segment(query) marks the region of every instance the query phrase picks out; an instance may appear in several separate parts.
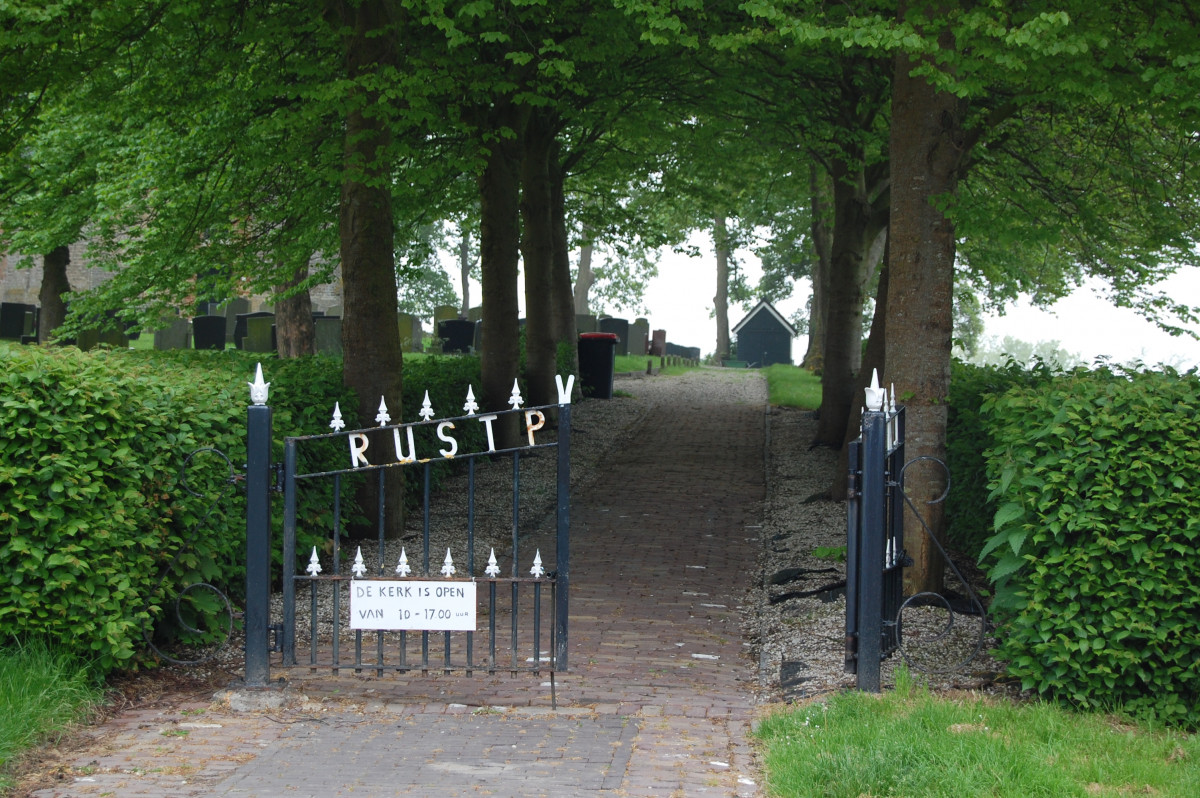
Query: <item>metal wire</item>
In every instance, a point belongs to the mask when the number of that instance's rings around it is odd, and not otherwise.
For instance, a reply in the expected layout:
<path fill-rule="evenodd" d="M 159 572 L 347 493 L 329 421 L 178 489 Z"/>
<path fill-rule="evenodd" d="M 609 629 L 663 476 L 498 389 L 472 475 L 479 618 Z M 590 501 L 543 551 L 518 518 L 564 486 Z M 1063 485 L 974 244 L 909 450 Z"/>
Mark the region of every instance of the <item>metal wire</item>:
<path fill-rule="evenodd" d="M 925 503 L 931 505 L 943 502 L 950 493 L 950 473 L 947 464 L 938 458 L 926 455 L 909 460 L 900 470 L 899 480 L 891 484 L 898 492 L 942 557 L 963 586 L 980 618 L 979 631 L 971 652 L 963 659 L 947 667 L 937 668 L 923 666 L 912 659 L 904 644 L 903 633 L 897 635 L 899 642 L 897 647 L 908 667 L 927 673 L 948 673 L 960 670 L 980 655 L 986 639 L 986 632 L 989 625 L 986 610 L 966 579 L 950 557 L 903 488 L 903 473 L 912 465 L 918 462 L 929 461 L 939 465 L 946 474 L 946 486 L 941 495 Z M 936 643 L 948 637 L 954 628 L 956 615 L 949 601 L 941 594 L 930 591 L 917 593 L 905 599 L 898 608 L 894 620 L 897 629 L 903 632 L 902 619 L 904 611 L 916 601 L 933 599 L 945 608 L 947 615 L 946 625 L 935 637 L 921 641 L 926 645 Z"/>

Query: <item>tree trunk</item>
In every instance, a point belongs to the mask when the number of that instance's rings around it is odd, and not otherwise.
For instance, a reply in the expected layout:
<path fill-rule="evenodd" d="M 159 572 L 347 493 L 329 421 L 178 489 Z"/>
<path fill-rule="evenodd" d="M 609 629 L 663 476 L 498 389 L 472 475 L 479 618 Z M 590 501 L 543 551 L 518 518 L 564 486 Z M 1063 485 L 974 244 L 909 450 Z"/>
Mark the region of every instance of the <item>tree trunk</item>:
<path fill-rule="evenodd" d="M 554 335 L 554 240 L 552 216 L 552 188 L 550 172 L 550 154 L 554 139 L 553 124 L 543 113 L 535 112 L 527 123 L 522 141 L 521 184 L 521 252 L 523 256 L 526 318 L 525 331 L 525 374 L 528 393 L 527 400 L 530 405 L 552 404 L 556 397 L 555 376 L 557 350 Z"/>
<path fill-rule="evenodd" d="M 894 383 L 906 406 L 906 458 L 931 457 L 945 461 L 947 406 L 951 359 L 953 271 L 955 244 L 953 225 L 930 201 L 955 193 L 963 157 L 962 104 L 953 94 L 938 91 L 923 78 L 910 75 L 915 65 L 903 51 L 898 51 L 894 69 L 890 156 L 893 182 L 890 239 L 889 291 L 886 324 L 886 383 Z M 916 564 L 905 571 L 906 590 L 910 593 L 940 589 L 943 580 L 940 558 L 918 521 L 908 513 L 905 520 L 905 548 Z M 905 487 L 936 536 L 944 531 L 944 504 L 927 504 L 943 493 L 944 473 L 933 465 L 908 469 L 905 475 Z M 947 35 L 940 44 L 947 49 L 954 45 Z M 904 18 L 904 2 L 898 12 Z"/>
<path fill-rule="evenodd" d="M 847 499 L 848 444 L 860 435 L 862 406 L 858 399 L 865 399 L 865 389 L 870 383 L 873 369 L 882 377 L 886 374 L 885 345 L 888 282 L 887 247 L 886 242 L 876 295 L 876 303 L 867 343 L 855 388 L 846 430 L 835 471 L 830 494 L 833 501 L 843 501 Z"/>
<path fill-rule="evenodd" d="M 827 189 L 820 181 L 818 167 L 814 164 L 810 169 L 812 223 L 811 230 L 814 253 L 813 268 L 811 278 L 813 295 L 810 310 L 808 345 L 802 363 L 803 368 L 819 371 L 823 370 L 823 356 L 825 344 L 826 317 L 828 310 L 827 294 L 830 271 L 830 260 L 831 240 L 828 215 Z"/>
<path fill-rule="evenodd" d="M 519 308 L 517 286 L 519 257 L 520 143 L 512 139 L 498 137 L 491 143 L 484 170 L 479 179 L 481 224 L 480 237 L 483 312 L 481 365 L 482 401 L 485 408 L 492 411 L 508 409 L 507 403 L 519 368 Z M 520 135 L 523 128 L 524 113 L 507 98 L 498 98 L 495 112 L 494 129 L 506 127 Z M 517 428 L 514 422 L 499 429 L 500 445 L 516 443 Z"/>
<path fill-rule="evenodd" d="M 465 228 L 460 228 L 461 237 L 458 248 L 459 256 L 459 266 L 462 301 L 459 316 L 464 319 L 469 317 L 470 303 L 470 277 L 473 264 L 471 259 L 470 234 Z"/>
<path fill-rule="evenodd" d="M 387 156 L 390 134 L 385 118 L 368 110 L 377 102 L 372 93 L 353 88 L 345 124 L 344 173 L 340 200 L 339 231 L 344 300 L 342 330 L 344 383 L 355 391 L 358 398 L 358 424 L 371 427 L 382 398 L 386 400 L 392 419 L 399 421 L 402 402 L 402 355 L 397 320 L 398 305 L 395 281 L 393 218 Z M 386 4 L 377 0 L 365 0 L 361 3 L 342 5 L 343 21 L 353 32 L 346 46 L 347 76 L 352 80 L 396 66 L 395 36 L 386 30 L 389 22 Z M 399 537 L 403 531 L 403 491 L 402 468 L 385 469 L 386 537 Z M 377 496 L 376 479 L 367 479 L 359 498 L 363 513 L 374 521 Z M 353 531 L 358 534 L 374 533 L 372 527 Z"/>
<path fill-rule="evenodd" d="M 846 163 L 836 162 L 833 171 L 834 217 L 823 364 L 821 413 L 814 444 L 839 448 L 843 440 L 862 357 L 862 321 L 868 254 L 872 242 L 879 229 L 878 222 L 874 222 L 862 168 L 852 176 Z"/>
<path fill-rule="evenodd" d="M 313 321 L 310 291 L 306 289 L 278 300 L 275 304 L 275 314 L 277 347 L 278 355 L 282 358 L 293 358 L 313 355 L 315 351 L 315 326 Z M 288 282 L 277 288 L 277 292 L 283 293 L 299 284 L 308 276 L 308 269 L 306 265 L 298 268 Z"/>
<path fill-rule="evenodd" d="M 43 257 L 43 275 L 39 293 L 40 309 L 38 315 L 37 340 L 39 344 L 49 343 L 53 332 L 64 323 L 66 314 L 66 302 L 64 297 L 70 290 L 67 269 L 70 259 L 69 248 L 64 245 L 56 248 Z"/>
<path fill-rule="evenodd" d="M 583 315 L 590 315 L 589 292 L 595 281 L 595 275 L 591 267 L 594 248 L 591 242 L 587 241 L 581 245 L 576 280 L 574 290 L 574 309 L 576 314 Z"/>
<path fill-rule="evenodd" d="M 726 217 L 720 215 L 714 219 L 713 233 L 716 259 L 716 292 L 714 298 L 716 325 L 716 346 L 715 359 L 719 362 L 730 357 L 730 339 L 728 317 L 728 293 L 730 258 L 728 230 Z"/>

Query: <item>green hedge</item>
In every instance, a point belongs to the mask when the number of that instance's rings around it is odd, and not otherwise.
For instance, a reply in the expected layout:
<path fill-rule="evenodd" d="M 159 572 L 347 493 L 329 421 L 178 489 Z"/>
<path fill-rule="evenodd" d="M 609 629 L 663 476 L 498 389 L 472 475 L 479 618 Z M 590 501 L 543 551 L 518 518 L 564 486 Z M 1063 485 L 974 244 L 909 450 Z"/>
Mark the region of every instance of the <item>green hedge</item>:
<path fill-rule="evenodd" d="M 262 360 L 274 416 L 275 462 L 281 461 L 284 436 L 326 433 L 335 402 L 340 402 L 348 424 L 353 425 L 354 395 L 341 386 L 341 359 L 322 357 L 283 360 L 235 351 L 93 351 L 0 344 L 0 421 L 7 433 L 0 443 L 0 522 L 5 534 L 0 544 L 0 634 L 19 637 L 52 637 L 67 642 L 104 672 L 136 664 L 147 653 L 141 639 L 146 628 L 163 629 L 164 610 L 183 586 L 197 582 L 213 583 L 238 602 L 244 591 L 245 492 L 228 489 L 229 465 L 211 453 L 196 454 L 187 468 L 186 487 L 181 481 L 181 468 L 190 453 L 209 446 L 225 453 L 236 472 L 244 470 L 246 409 L 256 361 Z M 399 416 L 406 422 L 416 421 L 426 390 L 438 417 L 460 415 L 468 384 L 479 386 L 479 358 L 413 358 L 405 360 L 405 394 Z M 331 484 L 323 481 L 299 493 L 297 512 L 301 551 L 324 542 L 332 525 Z M 200 590 L 184 610 L 200 615 L 221 609 L 213 595 Z M 481 448 L 483 431 L 467 427 L 463 446 Z M 275 494 L 272 518 L 277 536 L 282 522 L 281 498 Z M 453 464 L 439 463 L 431 470 L 435 486 Z M 416 505 L 422 492 L 409 489 L 405 503 Z M 348 524 L 355 510 L 346 507 Z"/>
<path fill-rule="evenodd" d="M 1200 378 L 1169 372 L 1117 373 L 1104 370 L 1071 373 L 1038 388 L 1013 390 L 985 401 L 982 410 L 990 418 L 995 446 L 988 454 L 989 485 L 995 505 L 994 532 L 983 551 L 998 592 L 994 606 L 1002 623 L 1000 652 L 1024 687 L 1090 707 L 1121 706 L 1130 711 L 1194 727 L 1200 724 L 1200 443 Z"/>
<path fill-rule="evenodd" d="M 188 470 L 187 485 L 202 496 L 193 496 L 180 485 L 181 466 L 189 453 L 204 446 L 222 450 L 239 473 L 245 461 L 245 412 L 254 359 L 238 353 L 80 352 L 74 348 L 0 347 L 0 421 L 6 432 L 0 443 L 0 484 L 5 485 L 0 517 L 5 536 L 0 543 L 0 634 L 18 637 L 51 637 L 68 643 L 104 671 L 134 664 L 144 653 L 141 636 L 184 585 L 203 580 L 239 597 L 244 587 L 244 494 L 236 490 L 214 507 L 212 498 L 227 488 L 228 465 L 213 455 L 197 454 Z M 272 364 L 272 387 L 280 397 L 293 385 L 306 401 L 276 402 L 276 433 L 317 422 L 305 406 L 312 397 L 351 399 L 340 387 L 340 364 L 327 358 Z M 195 611 L 215 608 L 213 597 L 200 593 Z"/>
<path fill-rule="evenodd" d="M 1047 384 L 1063 373 L 1039 361 L 1029 367 L 1010 361 L 1002 366 L 979 366 L 955 360 L 953 364 L 948 406 L 947 433 L 947 464 L 951 477 L 951 489 L 946 499 L 947 537 L 955 551 L 977 560 L 984 545 L 993 533 L 993 519 L 996 507 L 990 498 L 985 453 L 994 446 L 990 417 L 982 412 L 983 403 L 990 397 L 1018 387 L 1029 388 Z"/>

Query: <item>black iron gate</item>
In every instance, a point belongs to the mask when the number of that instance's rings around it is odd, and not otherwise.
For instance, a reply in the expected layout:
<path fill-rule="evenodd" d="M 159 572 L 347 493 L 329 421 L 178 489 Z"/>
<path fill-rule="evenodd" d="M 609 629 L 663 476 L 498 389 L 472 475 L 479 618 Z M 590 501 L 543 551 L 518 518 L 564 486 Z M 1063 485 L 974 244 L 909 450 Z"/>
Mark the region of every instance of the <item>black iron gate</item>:
<path fill-rule="evenodd" d="M 858 689 L 875 692 L 880 691 L 880 661 L 896 651 L 901 645 L 899 614 L 903 599 L 903 568 L 911 563 L 903 549 L 903 529 L 902 474 L 904 463 L 904 408 L 888 402 L 875 379 L 868 390 L 867 407 L 862 416 L 861 436 L 850 444 L 847 531 L 846 672 L 856 674 Z"/>
<path fill-rule="evenodd" d="M 569 590 L 569 499 L 570 397 L 574 378 L 558 379 L 559 404 L 526 408 L 515 383 L 509 411 L 480 414 L 469 391 L 463 415 L 438 419 L 426 400 L 419 422 L 393 425 L 382 400 L 376 427 L 347 431 L 335 406 L 329 433 L 285 438 L 282 466 L 270 463 L 270 412 L 260 371 L 251 390 L 256 405 L 249 408 L 248 499 L 247 524 L 248 543 L 246 683 L 254 687 L 268 684 L 271 634 L 283 667 L 384 672 L 555 672 L 568 670 Z M 556 456 L 556 502 L 553 565 L 542 562 L 540 549 L 529 550 L 520 537 L 521 458 L 543 450 Z M 511 538 L 508 551 L 477 552 L 475 499 L 476 463 L 485 458 L 491 467 L 506 459 L 511 461 Z M 448 546 L 444 558 L 431 542 L 431 480 L 434 464 L 453 460 L 466 468 L 467 498 L 456 562 Z M 422 534 L 418 549 L 410 554 L 405 546 L 394 563 L 387 558 L 386 521 L 393 508 L 386 506 L 385 471 L 406 468 L 406 484 L 421 486 Z M 268 616 L 270 573 L 270 503 L 266 495 L 274 478 L 284 493 L 282 557 L 282 618 L 273 625 Z M 372 542 L 359 541 L 352 562 L 343 546 L 354 491 L 363 480 L 377 480 L 377 505 L 369 510 L 377 530 Z M 519 424 L 522 446 L 498 448 L 497 434 L 507 422 Z M 313 538 L 313 517 L 319 517 L 321 542 L 304 551 L 297 550 L 301 533 Z M 328 500 L 330 513 L 301 513 L 315 495 Z M 467 450 L 472 439 L 486 441 Z"/>

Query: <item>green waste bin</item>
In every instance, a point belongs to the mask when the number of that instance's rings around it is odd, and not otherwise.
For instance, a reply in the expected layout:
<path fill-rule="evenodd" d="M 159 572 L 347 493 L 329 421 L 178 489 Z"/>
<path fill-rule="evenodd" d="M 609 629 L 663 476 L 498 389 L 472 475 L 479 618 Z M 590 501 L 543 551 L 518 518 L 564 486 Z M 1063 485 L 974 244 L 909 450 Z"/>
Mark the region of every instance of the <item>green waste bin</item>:
<path fill-rule="evenodd" d="M 611 399 L 613 394 L 613 383 L 615 367 L 615 352 L 619 337 L 614 333 L 584 333 L 579 336 L 578 348 L 581 388 L 585 397 Z"/>

